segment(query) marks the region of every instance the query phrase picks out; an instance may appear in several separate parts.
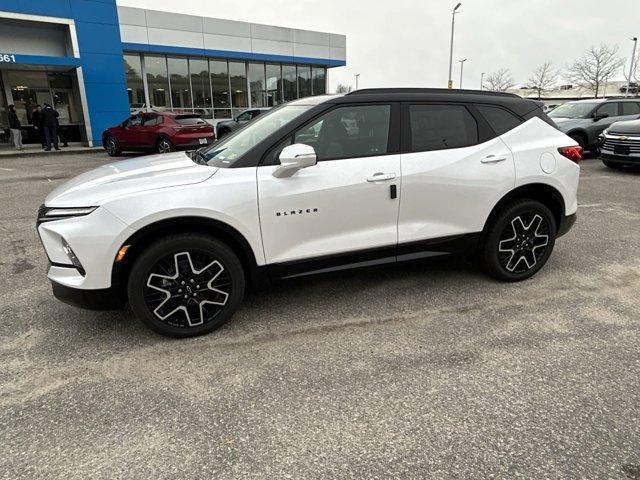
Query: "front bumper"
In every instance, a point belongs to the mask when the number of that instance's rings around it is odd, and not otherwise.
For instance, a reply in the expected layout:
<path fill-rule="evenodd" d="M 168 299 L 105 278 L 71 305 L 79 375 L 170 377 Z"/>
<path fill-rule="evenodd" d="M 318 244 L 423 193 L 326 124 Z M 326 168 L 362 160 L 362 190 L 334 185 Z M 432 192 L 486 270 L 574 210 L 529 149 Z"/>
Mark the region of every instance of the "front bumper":
<path fill-rule="evenodd" d="M 59 300 L 70 305 L 90 310 L 119 310 L 123 309 L 126 303 L 119 290 L 113 287 L 105 289 L 98 289 L 88 290 L 70 287 L 51 280 L 53 295 Z"/>
<path fill-rule="evenodd" d="M 564 235 L 569 232 L 575 223 L 577 219 L 577 213 L 573 213 L 575 214 L 568 215 L 563 218 L 559 226 L 557 231 L 556 238 L 558 238 Z"/>
<path fill-rule="evenodd" d="M 624 165 L 640 165 L 640 155 L 618 155 L 601 150 L 600 157 L 610 162 L 619 164 Z"/>

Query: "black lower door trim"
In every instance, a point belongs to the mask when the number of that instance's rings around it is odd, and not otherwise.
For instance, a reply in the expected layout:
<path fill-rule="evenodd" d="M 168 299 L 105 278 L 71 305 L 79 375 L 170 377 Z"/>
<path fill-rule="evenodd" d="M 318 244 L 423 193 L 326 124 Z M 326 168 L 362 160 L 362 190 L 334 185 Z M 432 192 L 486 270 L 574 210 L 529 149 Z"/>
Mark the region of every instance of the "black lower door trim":
<path fill-rule="evenodd" d="M 425 258 L 447 254 L 469 254 L 478 249 L 481 233 L 477 233 L 450 236 L 403 244 L 370 249 L 294 261 L 273 264 L 266 266 L 271 280 L 326 273 L 335 271 L 366 267 Z"/>

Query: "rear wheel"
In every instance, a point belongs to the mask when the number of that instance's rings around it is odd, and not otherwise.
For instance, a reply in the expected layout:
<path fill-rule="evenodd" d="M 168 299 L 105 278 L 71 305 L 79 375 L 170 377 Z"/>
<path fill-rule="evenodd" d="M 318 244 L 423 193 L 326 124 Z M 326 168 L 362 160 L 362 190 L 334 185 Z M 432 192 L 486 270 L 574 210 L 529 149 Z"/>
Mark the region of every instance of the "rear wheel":
<path fill-rule="evenodd" d="M 173 145 L 169 139 L 165 137 L 160 137 L 157 142 L 156 145 L 156 149 L 158 153 L 162 154 L 171 152 L 173 149 Z"/>
<path fill-rule="evenodd" d="M 488 229 L 481 252 L 481 264 L 486 273 L 501 281 L 511 282 L 522 281 L 534 275 L 544 266 L 551 254 L 555 243 L 556 233 L 556 224 L 552 213 L 546 206 L 539 202 L 532 200 L 525 199 L 516 201 L 503 209 L 494 219 Z"/>
<path fill-rule="evenodd" d="M 245 281 L 243 269 L 237 257 L 227 245 L 213 238 L 197 234 L 181 234 L 158 241 L 141 254 L 132 268 L 128 283 L 128 295 L 130 304 L 137 317 L 147 326 L 162 335 L 179 338 L 190 337 L 209 333 L 228 321 L 238 307 L 244 295 Z"/>
<path fill-rule="evenodd" d="M 121 152 L 120 148 L 116 140 L 112 137 L 106 137 L 104 141 L 104 146 L 109 156 L 116 156 L 120 154 Z"/>

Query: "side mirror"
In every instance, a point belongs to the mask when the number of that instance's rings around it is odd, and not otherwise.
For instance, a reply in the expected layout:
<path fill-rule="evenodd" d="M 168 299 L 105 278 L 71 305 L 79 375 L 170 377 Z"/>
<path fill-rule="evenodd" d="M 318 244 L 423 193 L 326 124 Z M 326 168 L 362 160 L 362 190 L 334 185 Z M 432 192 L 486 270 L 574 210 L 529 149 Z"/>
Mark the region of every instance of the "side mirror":
<path fill-rule="evenodd" d="M 316 165 L 317 161 L 317 157 L 315 151 L 311 146 L 304 144 L 294 144 L 284 148 L 280 154 L 279 158 L 281 165 L 274 171 L 272 175 L 277 178 L 289 178 L 299 170 L 305 168 Z"/>
<path fill-rule="evenodd" d="M 596 122 L 608 117 L 609 117 L 609 114 L 603 113 L 599 113 L 601 114 L 594 114 L 593 121 Z"/>

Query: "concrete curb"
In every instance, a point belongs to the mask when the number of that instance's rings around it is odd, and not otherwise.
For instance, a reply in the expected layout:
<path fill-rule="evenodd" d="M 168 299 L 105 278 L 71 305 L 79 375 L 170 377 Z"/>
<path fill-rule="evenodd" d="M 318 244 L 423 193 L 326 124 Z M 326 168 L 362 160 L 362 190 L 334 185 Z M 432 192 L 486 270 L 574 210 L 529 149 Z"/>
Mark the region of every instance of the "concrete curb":
<path fill-rule="evenodd" d="M 0 152 L 0 161 L 5 158 L 23 158 L 43 156 L 69 155 L 76 154 L 97 153 L 104 152 L 103 147 L 88 147 L 84 148 L 76 148 L 70 149 L 66 148 L 62 148 L 58 151 L 53 150 L 49 151 L 40 150 L 16 152 Z"/>

